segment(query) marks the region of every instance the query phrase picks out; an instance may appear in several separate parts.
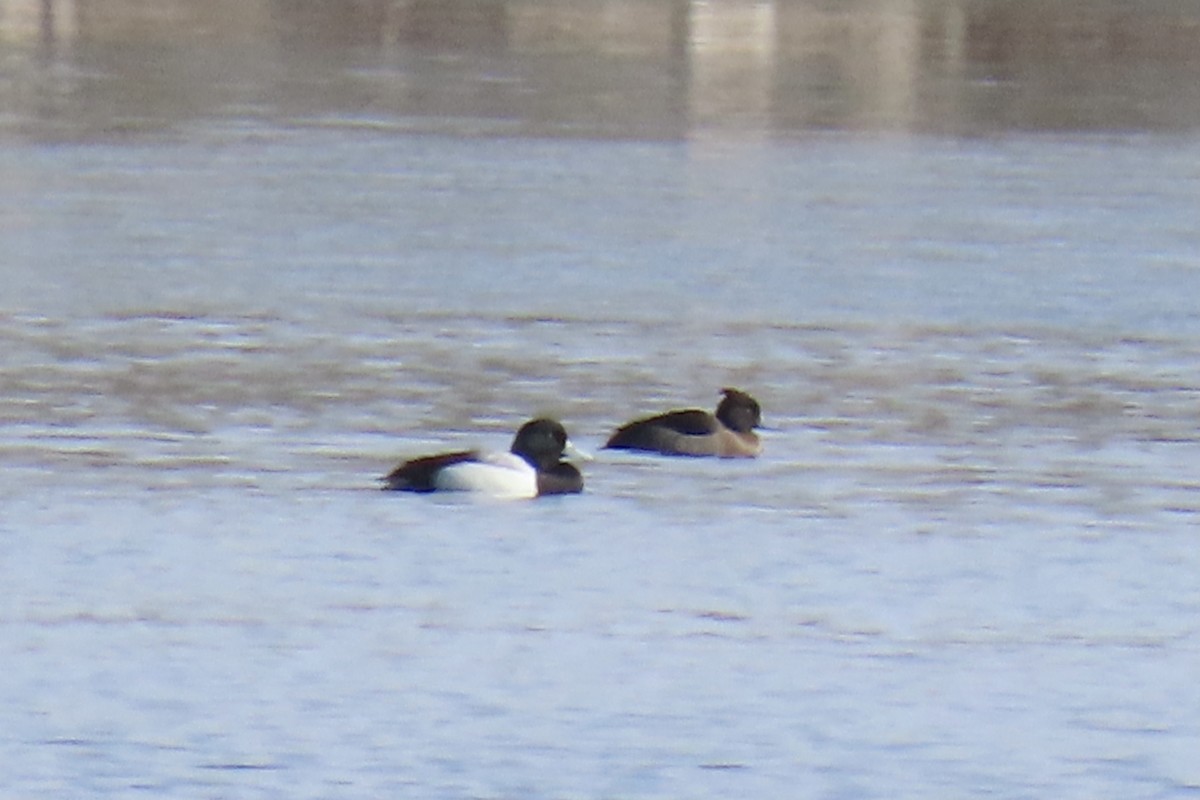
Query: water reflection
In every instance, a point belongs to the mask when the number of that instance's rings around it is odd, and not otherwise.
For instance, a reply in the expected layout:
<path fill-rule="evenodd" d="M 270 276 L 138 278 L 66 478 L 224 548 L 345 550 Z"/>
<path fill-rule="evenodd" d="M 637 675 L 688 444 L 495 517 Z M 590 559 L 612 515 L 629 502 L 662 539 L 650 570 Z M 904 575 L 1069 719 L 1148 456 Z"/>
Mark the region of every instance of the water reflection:
<path fill-rule="evenodd" d="M 295 0 L 164 0 L 151 4 L 130 0 L 0 0 L 0 39 L 7 43 L 0 65 L 1 130 L 80 136 L 163 129 L 203 119 L 357 120 L 421 130 L 670 138 L 714 132 L 770 135 L 817 129 L 892 130 L 973 134 L 1012 130 L 1190 131 L 1200 123 L 1200 10 L 1191 4 L 1078 2 L 997 4 L 980 0 L 862 0 L 843 4 L 810 0 L 562 0 L 365 0 L 350 4 Z"/>

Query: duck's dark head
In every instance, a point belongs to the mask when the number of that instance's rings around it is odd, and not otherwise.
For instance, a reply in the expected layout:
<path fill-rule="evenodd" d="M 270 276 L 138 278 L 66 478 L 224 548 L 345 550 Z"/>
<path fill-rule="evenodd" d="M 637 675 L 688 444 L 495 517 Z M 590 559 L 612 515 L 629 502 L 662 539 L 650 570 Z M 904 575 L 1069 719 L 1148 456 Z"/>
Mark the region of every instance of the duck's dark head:
<path fill-rule="evenodd" d="M 549 470 L 561 460 L 568 445 L 568 437 L 564 427 L 556 421 L 551 419 L 542 418 L 529 421 L 518 430 L 511 448 L 511 452 L 523 458 L 539 471 Z"/>
<path fill-rule="evenodd" d="M 748 394 L 737 389 L 725 387 L 722 391 L 723 398 L 717 408 L 716 416 L 727 428 L 740 433 L 747 433 L 761 426 L 761 410 L 757 401 Z"/>

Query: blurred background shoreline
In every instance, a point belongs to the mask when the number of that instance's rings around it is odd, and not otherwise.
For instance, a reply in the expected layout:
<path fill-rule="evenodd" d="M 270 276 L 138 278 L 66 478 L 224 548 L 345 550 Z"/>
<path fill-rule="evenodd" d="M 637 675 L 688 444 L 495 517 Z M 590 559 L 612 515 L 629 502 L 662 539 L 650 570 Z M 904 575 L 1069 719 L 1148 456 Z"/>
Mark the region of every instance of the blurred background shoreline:
<path fill-rule="evenodd" d="M 874 0 L 834 4 L 817 0 L 563 0 L 360 0 L 343 4 L 294 0 L 0 0 L 0 108 L 0 134 L 70 132 L 74 136 L 162 130 L 198 117 L 297 119 L 356 116 L 365 124 L 382 121 L 412 129 L 467 133 L 677 139 L 706 134 L 787 135 L 805 131 L 842 130 L 983 135 L 1014 131 L 1187 132 L 1200 124 L 1200 6 L 1177 2 L 992 3 L 981 0 Z"/>

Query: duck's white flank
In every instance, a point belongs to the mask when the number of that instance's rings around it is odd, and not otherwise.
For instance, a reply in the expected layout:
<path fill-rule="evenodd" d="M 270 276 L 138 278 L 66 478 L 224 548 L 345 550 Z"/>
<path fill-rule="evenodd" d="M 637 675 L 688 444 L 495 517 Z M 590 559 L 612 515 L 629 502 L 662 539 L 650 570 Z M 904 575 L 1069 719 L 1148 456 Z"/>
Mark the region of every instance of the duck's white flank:
<path fill-rule="evenodd" d="M 467 462 L 452 465 L 439 470 L 434 480 L 434 487 L 438 490 L 475 492 L 503 499 L 523 499 L 536 497 L 538 493 L 536 470 L 522 458 L 511 453 L 482 454 L 479 461 Z"/>

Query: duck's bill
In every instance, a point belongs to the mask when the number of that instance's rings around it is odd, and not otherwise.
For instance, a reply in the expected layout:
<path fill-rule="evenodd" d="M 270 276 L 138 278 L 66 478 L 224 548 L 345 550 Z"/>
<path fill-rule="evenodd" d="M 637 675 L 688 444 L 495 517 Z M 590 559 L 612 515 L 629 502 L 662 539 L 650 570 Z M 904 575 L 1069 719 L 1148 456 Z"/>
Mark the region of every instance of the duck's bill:
<path fill-rule="evenodd" d="M 569 439 L 564 449 L 564 457 L 569 460 L 585 461 L 590 461 L 594 460 L 594 456 L 588 452 L 577 448 Z"/>

